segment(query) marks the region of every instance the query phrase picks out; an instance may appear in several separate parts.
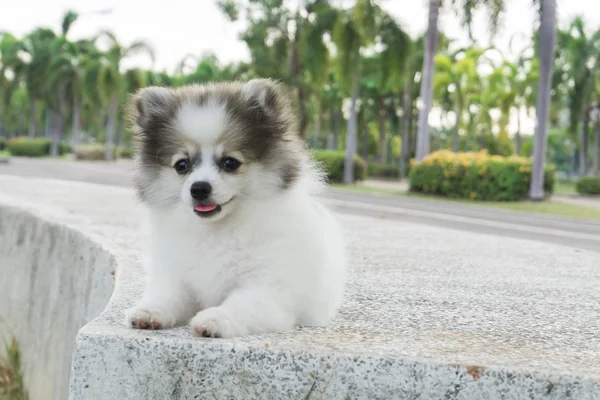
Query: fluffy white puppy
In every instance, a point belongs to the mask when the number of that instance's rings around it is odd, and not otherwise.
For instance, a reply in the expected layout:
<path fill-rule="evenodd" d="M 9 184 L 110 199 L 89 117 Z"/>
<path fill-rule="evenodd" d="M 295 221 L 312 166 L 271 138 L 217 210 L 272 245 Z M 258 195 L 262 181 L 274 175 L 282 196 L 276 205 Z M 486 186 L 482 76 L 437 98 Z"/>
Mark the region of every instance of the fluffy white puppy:
<path fill-rule="evenodd" d="M 140 329 L 162 329 L 188 323 L 198 335 L 206 337 L 230 337 L 248 334 L 289 330 L 297 326 L 326 325 L 340 306 L 345 286 L 346 262 L 345 246 L 338 223 L 316 196 L 322 179 L 298 133 L 296 119 L 287 94 L 282 86 L 271 80 L 259 79 L 243 83 L 235 82 L 190 86 L 174 89 L 154 87 L 142 89 L 131 100 L 129 115 L 137 147 L 135 188 L 148 213 L 147 271 L 148 281 L 143 297 L 137 306 L 127 311 L 127 324 Z"/>

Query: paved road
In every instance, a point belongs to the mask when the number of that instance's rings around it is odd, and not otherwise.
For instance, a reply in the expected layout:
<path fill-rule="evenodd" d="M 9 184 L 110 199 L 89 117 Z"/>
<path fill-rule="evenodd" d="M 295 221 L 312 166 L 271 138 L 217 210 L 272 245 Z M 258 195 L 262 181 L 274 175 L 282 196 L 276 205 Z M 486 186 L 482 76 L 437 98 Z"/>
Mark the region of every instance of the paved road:
<path fill-rule="evenodd" d="M 393 219 L 416 223 L 443 227 L 489 235 L 535 240 L 563 245 L 578 249 L 583 249 L 600 252 L 600 222 L 586 222 L 568 219 L 533 215 L 489 208 L 398 196 L 378 195 L 331 189 L 327 194 L 329 204 L 342 212 L 373 216 L 378 218 Z M 132 164 L 128 161 L 120 161 L 112 164 L 88 162 L 72 162 L 61 160 L 15 158 L 7 165 L 0 164 L 0 174 L 41 177 L 88 182 L 117 186 L 131 186 Z"/>

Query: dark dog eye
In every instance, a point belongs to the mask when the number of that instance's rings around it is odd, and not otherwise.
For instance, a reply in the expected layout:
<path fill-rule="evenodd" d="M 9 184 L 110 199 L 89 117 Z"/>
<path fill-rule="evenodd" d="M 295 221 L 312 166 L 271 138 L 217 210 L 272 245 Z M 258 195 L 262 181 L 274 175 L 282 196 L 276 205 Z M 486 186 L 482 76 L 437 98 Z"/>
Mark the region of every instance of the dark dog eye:
<path fill-rule="evenodd" d="M 221 162 L 221 165 L 223 169 L 227 172 L 233 172 L 237 170 L 240 167 L 241 163 L 237 160 L 233 158 L 229 157 L 225 157 Z"/>
<path fill-rule="evenodd" d="M 189 160 L 185 159 L 181 159 L 176 162 L 174 166 L 175 169 L 178 174 L 183 174 L 187 172 L 189 168 Z"/>

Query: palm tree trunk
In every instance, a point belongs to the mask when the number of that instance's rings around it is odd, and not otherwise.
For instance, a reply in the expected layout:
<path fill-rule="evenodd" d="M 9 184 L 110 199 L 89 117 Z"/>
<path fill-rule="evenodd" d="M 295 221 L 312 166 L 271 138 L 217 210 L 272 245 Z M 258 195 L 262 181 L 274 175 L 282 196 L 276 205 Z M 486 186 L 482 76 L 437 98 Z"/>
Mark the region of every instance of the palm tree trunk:
<path fill-rule="evenodd" d="M 534 140 L 533 156 L 534 160 L 533 165 L 530 187 L 530 199 L 539 201 L 543 200 L 545 196 L 544 189 L 544 176 L 545 158 L 547 143 L 547 129 L 549 117 L 552 77 L 554 66 L 555 47 L 556 37 L 556 10 L 557 4 L 556 0 L 542 0 L 542 11 L 540 30 L 539 50 L 540 68 L 536 113 L 537 115 L 537 127 Z"/>
<path fill-rule="evenodd" d="M 52 136 L 51 151 L 51 156 L 59 156 L 59 143 L 61 139 L 64 126 L 63 121 L 63 115 L 62 115 L 64 99 L 63 93 L 63 89 L 59 88 L 57 92 L 57 105 L 55 114 L 55 118 L 54 131 Z"/>
<path fill-rule="evenodd" d="M 30 138 L 34 138 L 36 135 L 36 125 L 37 103 L 35 99 L 31 99 L 30 101 L 30 105 L 29 126 L 29 130 L 28 134 Z"/>
<path fill-rule="evenodd" d="M 59 103 L 56 108 L 58 109 L 54 119 L 54 128 L 53 128 L 51 144 L 50 155 L 55 157 L 59 155 L 59 143 L 62 135 L 63 125 L 63 118 L 60 112 L 62 108 Z"/>
<path fill-rule="evenodd" d="M 330 139 L 328 143 L 328 149 L 333 150 L 337 150 L 338 146 L 338 112 L 333 106 L 330 113 Z"/>
<path fill-rule="evenodd" d="M 117 124 L 116 146 L 118 150 L 119 149 L 123 147 L 124 135 L 125 134 L 124 129 L 123 122 L 119 121 Z M 118 153 L 117 156 L 118 158 Z"/>
<path fill-rule="evenodd" d="M 403 111 L 403 125 L 401 141 L 400 164 L 399 179 L 401 180 L 406 177 L 406 164 L 408 161 L 408 156 L 410 148 L 409 138 L 410 134 L 410 116 L 412 112 L 411 107 L 411 100 L 410 96 L 411 90 L 410 84 L 408 78 L 404 89 L 403 98 L 403 103 L 402 107 Z"/>
<path fill-rule="evenodd" d="M 298 87 L 297 92 L 298 92 L 299 108 L 300 117 L 299 132 L 300 137 L 303 138 L 305 137 L 306 131 L 308 124 L 308 120 L 306 108 L 306 96 L 305 91 L 303 87 Z"/>
<path fill-rule="evenodd" d="M 317 110 L 315 118 L 315 138 L 317 139 L 316 143 L 318 144 L 318 142 L 321 136 L 322 124 L 322 108 L 320 104 L 317 105 Z"/>
<path fill-rule="evenodd" d="M 0 136 L 4 135 L 3 134 L 3 103 L 0 99 Z"/>
<path fill-rule="evenodd" d="M 423 72 L 423 77 L 421 87 L 420 97 L 422 101 L 422 107 L 419 114 L 419 120 L 416 151 L 416 160 L 420 161 L 429 153 L 430 147 L 430 143 L 428 119 L 432 102 L 433 86 L 434 58 L 437 46 L 438 38 L 438 21 L 439 11 L 441 4 L 440 0 L 429 0 L 429 11 L 428 26 L 425 41 L 425 48 Z"/>
<path fill-rule="evenodd" d="M 305 90 L 300 81 L 302 71 L 300 61 L 299 47 L 300 45 L 299 41 L 301 36 L 301 24 L 296 23 L 296 31 L 291 46 L 289 57 L 288 66 L 289 73 L 293 84 L 296 87 L 297 91 L 300 118 L 299 131 L 300 138 L 305 138 L 306 129 L 308 125 L 308 120 L 306 106 L 306 95 Z M 296 22 L 300 19 L 299 15 L 297 15 Z"/>
<path fill-rule="evenodd" d="M 365 118 L 360 118 L 359 121 L 359 126 L 361 126 L 361 130 L 362 144 L 361 148 L 362 152 L 360 154 L 363 159 L 367 160 L 369 156 L 369 136 L 368 121 L 365 120 Z"/>
<path fill-rule="evenodd" d="M 587 175 L 588 157 L 588 147 L 589 130 L 590 116 L 589 109 L 585 109 L 583 117 L 583 128 L 581 134 L 581 144 L 579 173 L 581 177 Z"/>
<path fill-rule="evenodd" d="M 116 130 L 116 122 L 118 107 L 118 99 L 117 95 L 113 95 L 110 104 L 107 126 L 106 140 L 105 147 L 105 161 L 113 161 L 113 146 Z"/>
<path fill-rule="evenodd" d="M 594 146 L 595 150 L 594 153 L 593 168 L 593 172 L 595 176 L 600 176 L 600 119 L 598 119 L 595 123 L 595 142 Z"/>
<path fill-rule="evenodd" d="M 393 153 L 393 137 L 400 137 L 400 121 L 396 112 L 396 104 L 397 98 L 393 93 L 390 98 L 389 106 L 386 111 L 387 111 L 390 129 L 390 137 L 391 139 L 387 141 L 388 143 L 386 151 L 386 155 L 387 159 L 386 162 L 391 163 L 395 161 Z"/>
<path fill-rule="evenodd" d="M 457 101 L 455 113 L 456 114 L 455 119 L 455 124 L 453 134 L 453 140 L 452 147 L 454 153 L 458 152 L 459 144 L 459 130 L 461 121 L 462 111 L 461 102 Z"/>
<path fill-rule="evenodd" d="M 515 152 L 517 156 L 520 156 L 522 143 L 521 134 L 521 119 L 520 108 L 518 108 L 517 111 L 517 131 L 515 135 Z"/>
<path fill-rule="evenodd" d="M 409 160 L 411 156 L 416 155 L 417 134 L 417 130 L 416 121 L 418 118 L 418 110 L 412 103 L 411 105 L 409 119 L 409 126 L 410 126 L 408 139 L 410 146 L 409 148 L 410 150 L 408 154 Z"/>
<path fill-rule="evenodd" d="M 24 135 L 25 133 L 25 119 L 24 114 L 20 114 L 18 118 L 18 136 Z"/>
<path fill-rule="evenodd" d="M 79 96 L 75 96 L 73 100 L 73 104 L 72 127 L 72 142 L 74 145 L 78 145 L 80 141 L 80 103 L 78 97 Z"/>
<path fill-rule="evenodd" d="M 53 120 L 53 111 L 52 111 L 47 107 L 46 106 L 45 115 L 45 130 L 44 135 L 46 138 L 50 137 L 50 134 L 52 130 Z"/>
<path fill-rule="evenodd" d="M 346 154 L 344 166 L 344 175 L 343 179 L 344 183 L 349 184 L 354 183 L 354 171 L 353 166 L 354 160 L 357 150 L 358 117 L 356 107 L 359 96 L 359 66 L 357 63 L 353 76 L 352 89 L 352 93 L 350 105 L 350 113 L 346 138 Z"/>
<path fill-rule="evenodd" d="M 385 163 L 386 159 L 386 143 L 385 120 L 385 109 L 383 96 L 379 96 L 378 103 L 378 129 L 379 133 L 378 148 L 378 159 L 381 164 Z"/>

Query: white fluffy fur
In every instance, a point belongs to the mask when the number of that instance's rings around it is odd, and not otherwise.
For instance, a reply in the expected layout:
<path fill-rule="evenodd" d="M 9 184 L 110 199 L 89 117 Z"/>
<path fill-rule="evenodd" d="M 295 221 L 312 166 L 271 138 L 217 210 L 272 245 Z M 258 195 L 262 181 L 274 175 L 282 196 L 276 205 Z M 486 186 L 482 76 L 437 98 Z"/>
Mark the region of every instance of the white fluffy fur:
<path fill-rule="evenodd" d="M 127 311 L 127 323 L 141 327 L 166 328 L 189 323 L 198 335 L 228 337 L 257 333 L 289 330 L 298 325 L 327 325 L 341 304 L 344 290 L 346 270 L 346 254 L 342 233 L 334 217 L 311 192 L 316 182 L 308 165 L 302 179 L 290 189 L 281 192 L 278 177 L 257 164 L 250 164 L 238 175 L 220 174 L 210 163 L 213 159 L 211 154 L 220 151 L 214 145 L 214 128 L 223 122 L 205 120 L 219 114 L 199 110 L 197 114 L 187 110 L 179 124 L 195 131 L 188 133 L 201 143 L 203 161 L 184 181 L 172 170 L 165 170 L 154 184 L 166 191 L 181 190 L 180 202 L 168 208 L 148 208 L 147 272 L 149 278 L 145 292 L 139 305 Z M 195 215 L 189 193 L 190 184 L 200 179 L 212 182 L 216 203 L 232 199 L 216 217 L 205 219 Z M 196 124 L 201 114 L 204 122 L 200 125 Z"/>

